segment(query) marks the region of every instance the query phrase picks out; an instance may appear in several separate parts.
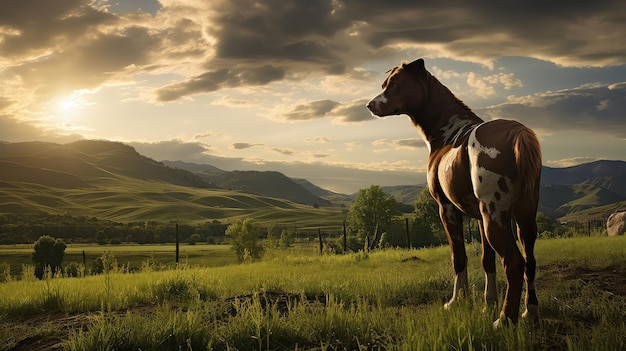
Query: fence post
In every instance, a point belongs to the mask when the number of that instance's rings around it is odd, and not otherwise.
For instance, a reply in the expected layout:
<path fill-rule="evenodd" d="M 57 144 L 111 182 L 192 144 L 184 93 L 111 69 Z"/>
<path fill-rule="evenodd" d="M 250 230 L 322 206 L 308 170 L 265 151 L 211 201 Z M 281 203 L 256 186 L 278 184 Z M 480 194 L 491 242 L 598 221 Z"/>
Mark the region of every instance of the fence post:
<path fill-rule="evenodd" d="M 405 227 L 406 231 L 407 245 L 408 249 L 411 249 L 412 247 L 410 239 L 409 224 L 409 219 L 407 218 L 405 218 Z"/>
<path fill-rule="evenodd" d="M 318 232 L 319 248 L 319 252 L 321 256 L 323 253 L 323 242 L 322 237 L 321 230 L 322 229 L 318 228 Z"/>
<path fill-rule="evenodd" d="M 179 260 L 179 229 L 178 222 L 177 221 L 175 225 L 175 229 L 176 247 L 175 262 L 178 266 Z"/>
<path fill-rule="evenodd" d="M 86 255 L 84 250 L 82 251 L 83 265 L 85 268 L 86 270 Z"/>
<path fill-rule="evenodd" d="M 343 225 L 343 253 L 345 254 L 347 250 L 347 236 L 346 227 L 346 223 L 344 220 Z"/>

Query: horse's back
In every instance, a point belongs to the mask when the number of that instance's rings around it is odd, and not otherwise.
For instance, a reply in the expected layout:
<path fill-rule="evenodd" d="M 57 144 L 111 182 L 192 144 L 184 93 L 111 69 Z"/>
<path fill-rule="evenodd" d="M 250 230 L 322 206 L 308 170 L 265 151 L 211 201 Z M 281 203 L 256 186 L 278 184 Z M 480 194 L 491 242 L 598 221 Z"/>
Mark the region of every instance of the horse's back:
<path fill-rule="evenodd" d="M 511 205 L 526 192 L 538 193 L 538 189 L 541 164 L 541 157 L 538 140 L 533 131 L 516 121 L 499 119 L 485 122 L 476 127 L 469 137 L 468 144 L 468 150 L 474 191 L 477 198 L 492 201 L 507 202 Z"/>

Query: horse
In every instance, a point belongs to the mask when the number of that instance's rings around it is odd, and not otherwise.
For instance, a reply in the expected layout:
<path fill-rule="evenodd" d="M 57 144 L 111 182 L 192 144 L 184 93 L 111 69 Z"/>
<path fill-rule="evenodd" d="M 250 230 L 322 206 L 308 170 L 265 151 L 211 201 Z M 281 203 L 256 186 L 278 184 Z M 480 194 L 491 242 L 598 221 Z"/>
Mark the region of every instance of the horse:
<path fill-rule="evenodd" d="M 382 84 L 383 91 L 367 103 L 367 108 L 378 117 L 406 114 L 421 133 L 429 149 L 427 180 L 429 191 L 438 204 L 440 217 L 451 248 L 454 274 L 454 286 L 451 299 L 443 306 L 447 309 L 454 305 L 468 289 L 467 258 L 463 235 L 463 214 L 477 219 L 482 243 L 482 264 L 485 274 L 484 300 L 487 306 L 497 306 L 495 253 L 500 256 L 506 277 L 507 287 L 502 309 L 493 326 L 498 327 L 510 323 L 517 324 L 524 279 L 526 283 L 524 321 L 535 322 L 539 320 L 538 300 L 535 287 L 536 265 L 534 247 L 537 236 L 536 212 L 538 207 L 541 165 L 541 148 L 536 134 L 529 128 L 516 121 L 500 119 L 485 121 L 479 117 L 425 68 L 424 60 L 420 58 L 410 63 L 404 63 L 389 70 L 389 74 Z M 523 253 L 518 248 L 512 226 L 512 220 L 516 222 L 517 234 Z"/>

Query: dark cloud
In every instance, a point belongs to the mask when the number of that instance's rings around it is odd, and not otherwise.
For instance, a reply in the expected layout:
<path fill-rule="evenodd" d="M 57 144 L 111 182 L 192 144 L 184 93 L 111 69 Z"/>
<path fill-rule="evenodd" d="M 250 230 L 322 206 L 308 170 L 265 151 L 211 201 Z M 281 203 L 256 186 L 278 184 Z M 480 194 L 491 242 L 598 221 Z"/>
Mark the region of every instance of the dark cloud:
<path fill-rule="evenodd" d="M 263 144 L 245 143 L 235 143 L 231 145 L 233 149 L 239 150 L 246 149 L 257 146 L 263 146 Z"/>
<path fill-rule="evenodd" d="M 290 121 L 299 121 L 323 118 L 331 111 L 335 108 L 341 104 L 338 102 L 330 100 L 319 100 L 305 103 L 294 106 L 291 110 L 279 116 L 279 118 Z"/>
<path fill-rule="evenodd" d="M 509 118 L 519 120 L 533 128 L 551 132 L 573 130 L 605 133 L 622 139 L 626 133 L 626 82 L 608 85 L 596 84 L 582 86 L 577 88 L 544 93 L 522 97 L 511 97 L 509 102 L 477 111 L 488 118 Z"/>
<path fill-rule="evenodd" d="M 30 0 L 22 0 L 18 1 L 4 1 L 0 3 L 0 51 L 4 57 L 16 57 L 33 54 L 38 54 L 55 48 L 59 45 L 70 45 L 76 40 L 83 37 L 87 33 L 92 33 L 98 25 L 113 24 L 120 20 L 117 16 L 107 13 L 104 9 L 92 6 L 90 0 L 59 0 L 52 1 Z"/>
<path fill-rule="evenodd" d="M 423 139 L 419 138 L 411 138 L 409 139 L 402 139 L 396 140 L 395 139 L 394 144 L 400 147 L 407 148 L 421 148 L 426 147 L 426 145 Z"/>
<path fill-rule="evenodd" d="M 285 74 L 284 69 L 270 65 L 252 66 L 240 65 L 237 66 L 208 71 L 184 81 L 163 87 L 157 90 L 157 100 L 161 102 L 173 101 L 185 96 L 201 93 L 213 92 L 222 88 L 252 85 L 263 85 L 283 78 Z"/>
<path fill-rule="evenodd" d="M 278 118 L 289 121 L 303 121 L 324 118 L 331 118 L 340 123 L 359 123 L 367 120 L 376 119 L 368 111 L 365 107 L 367 102 L 364 98 L 359 100 L 343 103 L 330 100 L 323 100 L 313 101 L 297 105 L 287 112 L 278 116 Z"/>
<path fill-rule="evenodd" d="M 293 150 L 278 148 L 272 148 L 271 150 L 277 153 L 288 156 L 293 156 L 295 152 Z"/>
<path fill-rule="evenodd" d="M 363 122 L 369 120 L 376 119 L 365 107 L 367 103 L 368 99 L 361 99 L 342 104 L 332 110 L 328 114 L 328 116 L 334 118 L 337 122 L 342 123 L 358 123 Z"/>
<path fill-rule="evenodd" d="M 221 58 L 251 60 L 284 60 L 310 62 L 314 61 L 333 66 L 338 58 L 337 51 L 342 50 L 330 41 L 336 32 L 347 27 L 350 23 L 334 15 L 335 7 L 332 0 L 298 1 L 267 0 L 262 2 L 254 1 L 238 0 L 234 1 L 217 1 L 213 10 L 212 27 L 207 31 L 218 40 L 215 47 L 217 57 Z"/>

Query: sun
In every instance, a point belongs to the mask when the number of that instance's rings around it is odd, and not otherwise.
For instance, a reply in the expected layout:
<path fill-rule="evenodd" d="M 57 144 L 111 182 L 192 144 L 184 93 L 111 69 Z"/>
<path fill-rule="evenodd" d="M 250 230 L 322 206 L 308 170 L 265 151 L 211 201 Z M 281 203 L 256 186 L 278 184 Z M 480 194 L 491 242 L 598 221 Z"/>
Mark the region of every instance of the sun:
<path fill-rule="evenodd" d="M 77 112 L 90 104 L 85 98 L 85 95 L 91 93 L 90 91 L 86 90 L 74 90 L 70 95 L 60 99 L 56 103 L 56 108 L 57 112 L 63 115 L 67 118 L 70 115 L 76 114 Z"/>
<path fill-rule="evenodd" d="M 72 96 L 60 101 L 58 104 L 58 108 L 62 111 L 67 112 L 75 110 L 81 107 L 81 103 L 73 96 Z"/>

